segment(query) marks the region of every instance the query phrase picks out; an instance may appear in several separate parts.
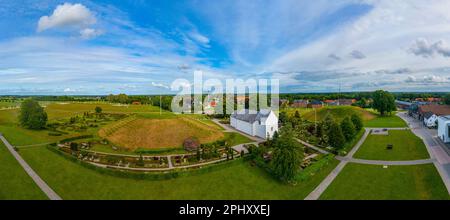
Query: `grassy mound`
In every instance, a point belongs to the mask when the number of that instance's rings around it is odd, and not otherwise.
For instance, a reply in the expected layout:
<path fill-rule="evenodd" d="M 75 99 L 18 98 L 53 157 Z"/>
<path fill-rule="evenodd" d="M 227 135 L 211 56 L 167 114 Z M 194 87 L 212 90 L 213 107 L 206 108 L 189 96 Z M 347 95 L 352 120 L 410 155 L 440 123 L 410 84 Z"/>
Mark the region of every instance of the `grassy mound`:
<path fill-rule="evenodd" d="M 362 117 L 363 120 L 366 121 L 373 119 L 377 116 L 376 115 L 361 108 L 353 106 L 327 106 L 329 107 L 325 107 L 318 109 L 317 110 L 317 120 L 320 121 L 324 119 L 327 115 L 331 115 L 335 120 L 340 121 L 346 117 L 351 115 L 356 114 Z M 303 115 L 304 118 L 310 121 L 314 122 L 315 120 L 315 112 L 313 111 L 309 111 Z"/>
<path fill-rule="evenodd" d="M 99 131 L 99 135 L 104 138 L 106 138 L 115 144 L 133 151 L 138 148 L 144 149 L 167 148 L 173 147 L 176 148 L 181 147 L 184 140 L 189 137 L 198 137 L 201 143 L 209 143 L 224 138 L 224 134 L 219 130 L 195 120 L 185 117 L 179 117 L 167 119 L 151 119 L 143 117 L 139 117 L 132 120 L 121 121 Z"/>

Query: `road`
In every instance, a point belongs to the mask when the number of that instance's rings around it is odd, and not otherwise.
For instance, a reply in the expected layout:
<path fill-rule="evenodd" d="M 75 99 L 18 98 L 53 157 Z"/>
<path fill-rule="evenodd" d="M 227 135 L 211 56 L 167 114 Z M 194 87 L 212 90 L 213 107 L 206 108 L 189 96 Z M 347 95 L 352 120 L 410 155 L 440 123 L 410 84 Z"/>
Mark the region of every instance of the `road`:
<path fill-rule="evenodd" d="M 62 200 L 60 196 L 50 188 L 26 162 L 14 149 L 14 148 L 0 133 L 0 138 L 10 152 L 15 158 L 27 173 L 37 185 L 47 196 L 50 200 Z"/>

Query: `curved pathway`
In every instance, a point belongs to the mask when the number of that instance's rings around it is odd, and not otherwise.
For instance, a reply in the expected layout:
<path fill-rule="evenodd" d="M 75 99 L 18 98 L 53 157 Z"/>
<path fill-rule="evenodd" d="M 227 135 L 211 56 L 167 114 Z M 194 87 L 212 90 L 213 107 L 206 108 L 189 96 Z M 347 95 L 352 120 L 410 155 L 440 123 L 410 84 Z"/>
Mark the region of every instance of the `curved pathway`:
<path fill-rule="evenodd" d="M 26 172 L 32 179 L 43 192 L 47 195 L 50 200 L 62 200 L 60 196 L 49 187 L 38 175 L 23 159 L 14 149 L 14 148 L 0 133 L 0 138 L 3 142 L 7 148 L 23 168 Z"/>

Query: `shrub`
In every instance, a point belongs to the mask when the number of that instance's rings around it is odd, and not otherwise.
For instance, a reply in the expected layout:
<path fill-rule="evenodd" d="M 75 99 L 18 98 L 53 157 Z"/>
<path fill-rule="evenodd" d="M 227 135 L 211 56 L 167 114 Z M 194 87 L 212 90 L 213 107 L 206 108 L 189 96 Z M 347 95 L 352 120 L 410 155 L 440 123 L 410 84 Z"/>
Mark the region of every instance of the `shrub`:
<path fill-rule="evenodd" d="M 192 151 L 196 150 L 200 147 L 200 143 L 198 139 L 199 138 L 194 137 L 190 137 L 186 139 L 185 139 L 183 143 L 183 145 L 184 149 L 188 151 Z"/>

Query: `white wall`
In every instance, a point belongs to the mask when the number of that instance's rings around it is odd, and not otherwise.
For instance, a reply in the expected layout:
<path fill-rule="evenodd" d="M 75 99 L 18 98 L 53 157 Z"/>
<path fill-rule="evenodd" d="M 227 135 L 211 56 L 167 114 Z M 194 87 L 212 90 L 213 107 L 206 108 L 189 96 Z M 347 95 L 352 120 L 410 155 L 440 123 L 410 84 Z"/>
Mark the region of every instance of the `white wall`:
<path fill-rule="evenodd" d="M 439 117 L 438 120 L 438 137 L 446 143 L 450 142 L 450 139 L 448 135 L 448 127 L 450 123 L 450 121 L 447 120 L 443 118 Z"/>

